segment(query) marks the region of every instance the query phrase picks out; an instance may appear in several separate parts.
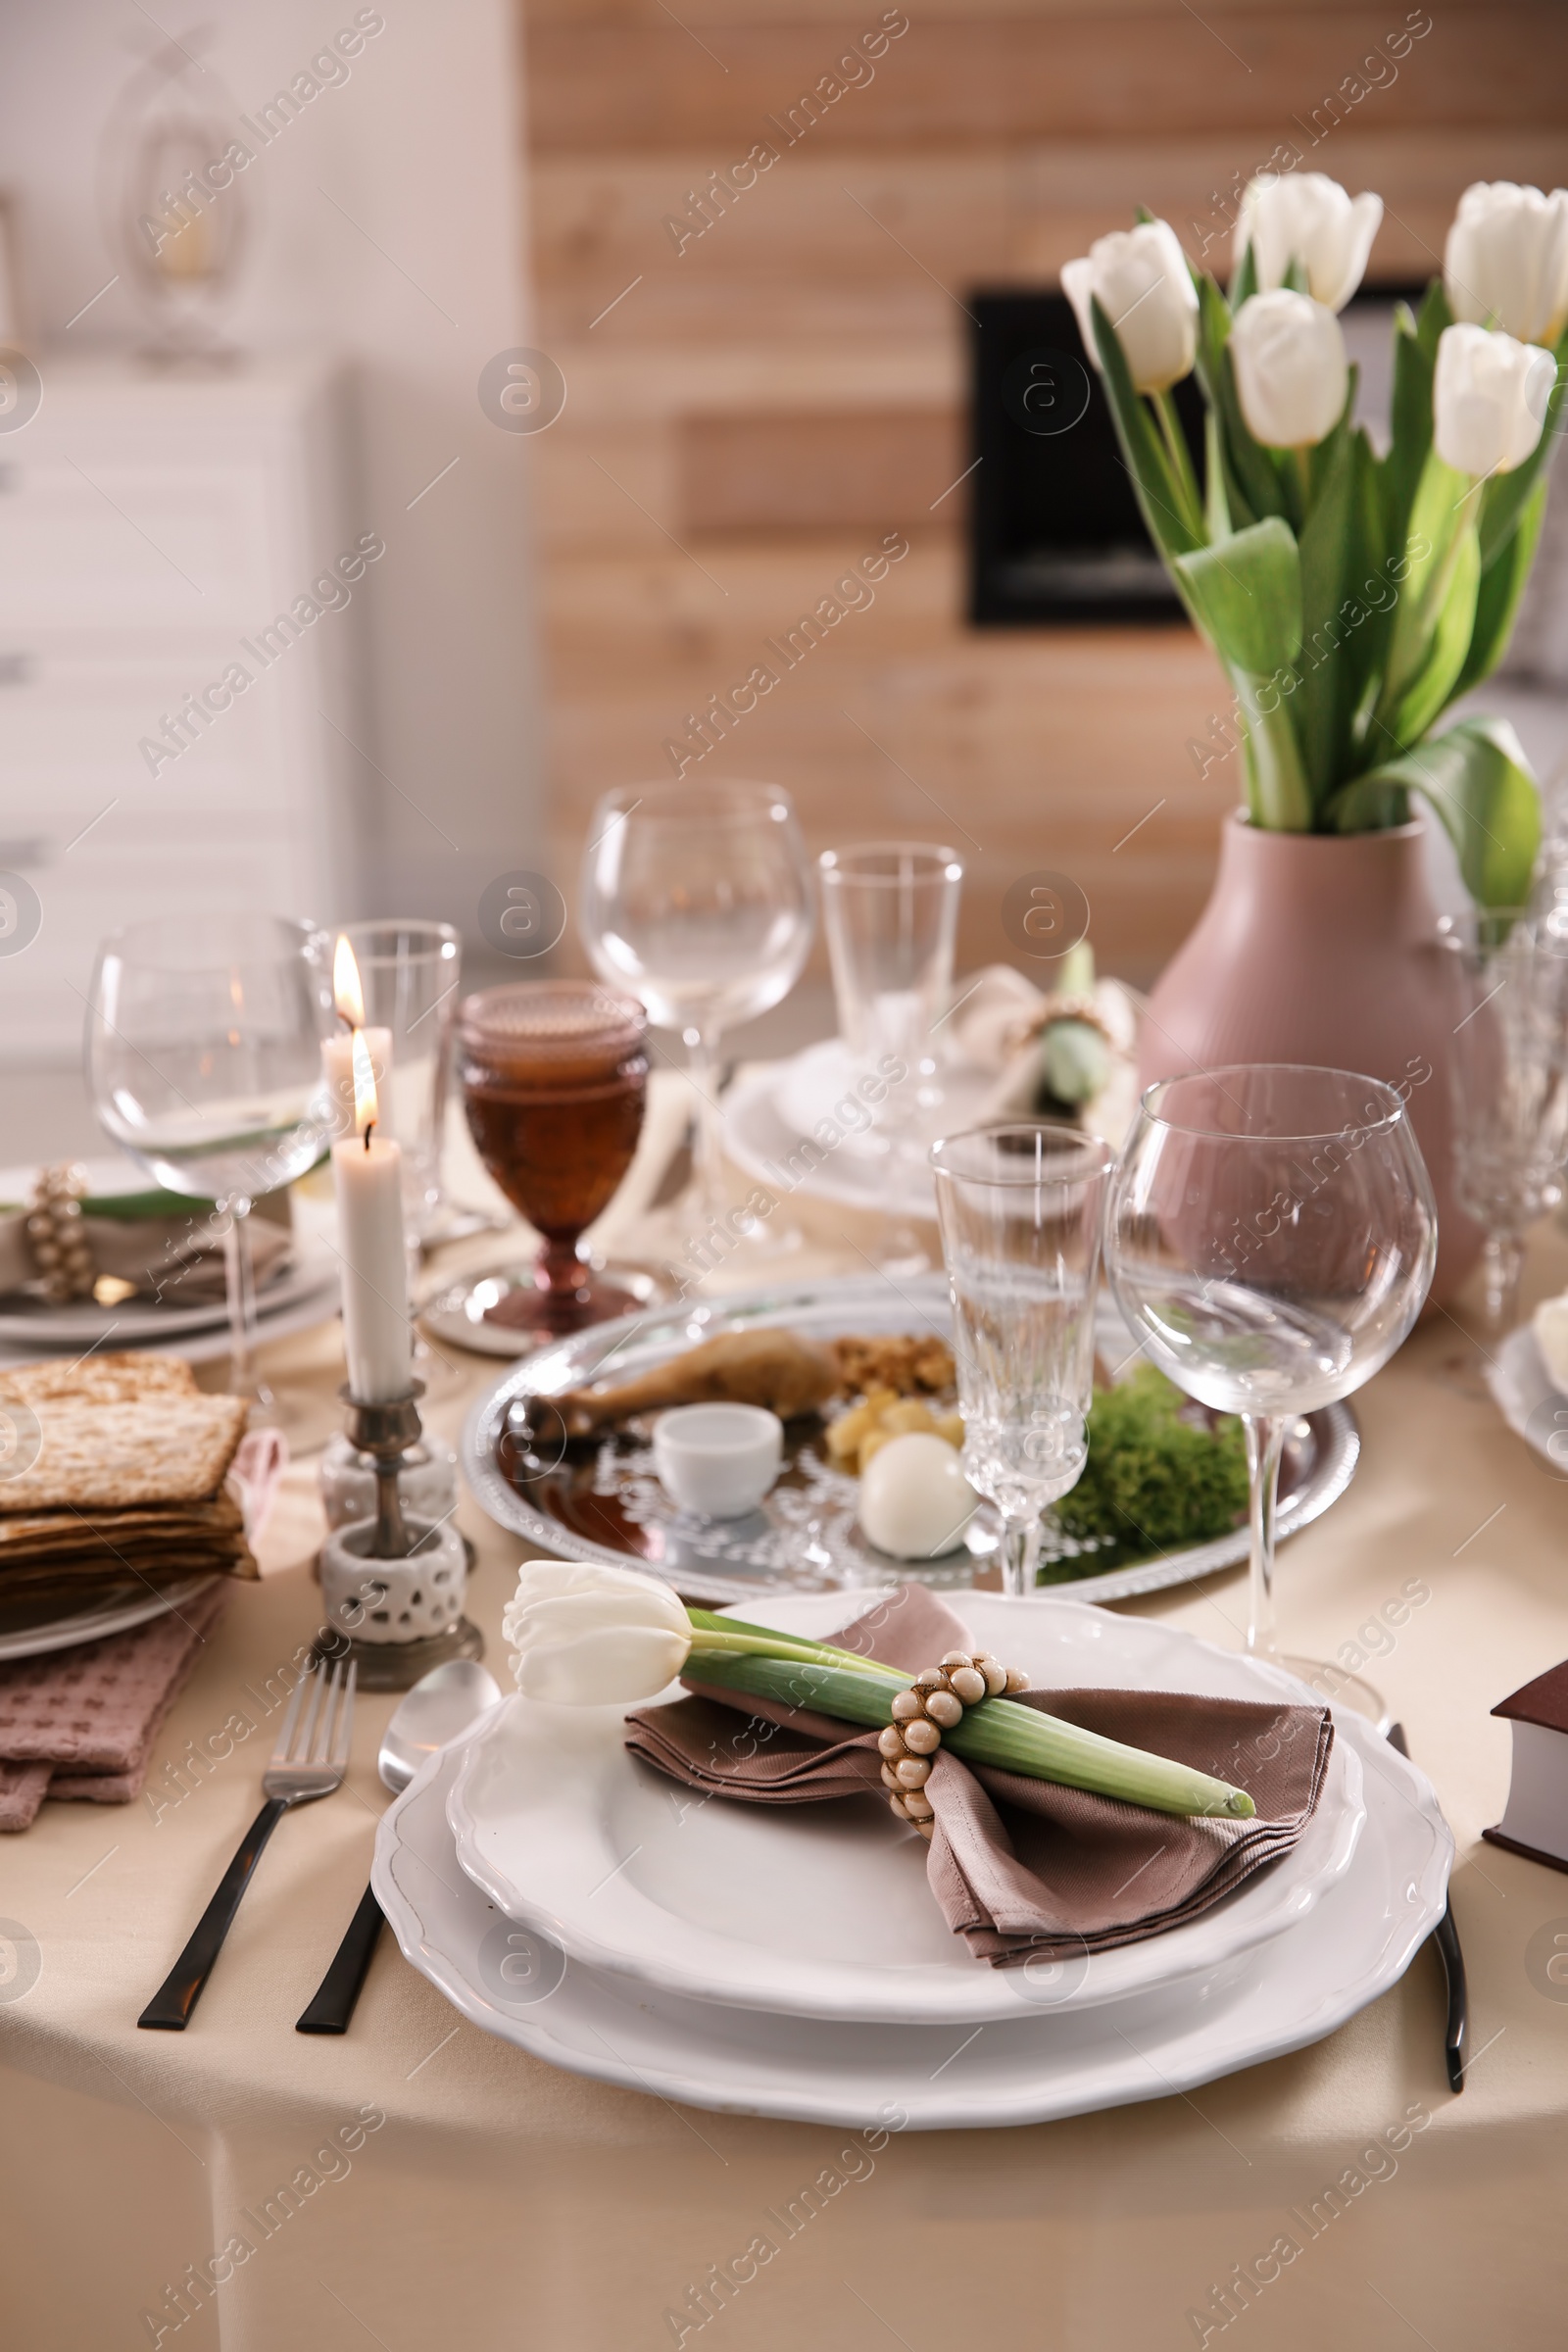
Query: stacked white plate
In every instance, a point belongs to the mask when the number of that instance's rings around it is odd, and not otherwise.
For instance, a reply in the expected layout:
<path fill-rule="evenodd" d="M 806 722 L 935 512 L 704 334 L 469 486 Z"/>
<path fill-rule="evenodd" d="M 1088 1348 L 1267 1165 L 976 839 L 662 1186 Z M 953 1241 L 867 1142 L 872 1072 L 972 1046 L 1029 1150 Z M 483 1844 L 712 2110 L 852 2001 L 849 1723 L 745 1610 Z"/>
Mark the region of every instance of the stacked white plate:
<path fill-rule="evenodd" d="M 753 1179 L 786 1195 L 795 1190 L 841 1206 L 933 1219 L 936 1213 L 933 1180 L 919 1155 L 897 1167 L 891 1167 L 886 1136 L 869 1123 L 857 1127 L 853 1117 L 870 1121 L 855 1091 L 864 1068 L 842 1040 L 832 1038 L 737 1080 L 723 1096 L 722 1118 L 726 1152 Z M 955 1131 L 973 1124 L 997 1090 L 997 1076 L 958 1064 L 941 1073 L 942 1106 L 928 1105 L 925 1124 L 933 1131 Z M 842 1138 L 830 1147 L 821 1132 L 824 1121 Z M 848 1119 L 833 1114 L 847 1100 L 855 1107 Z"/>
<path fill-rule="evenodd" d="M 626 1753 L 621 1708 L 564 1710 L 511 1698 L 430 1763 L 385 1816 L 377 1839 L 373 1887 L 406 1955 L 473 2023 L 565 2069 L 702 2107 L 860 2127 L 960 2128 L 1040 2121 L 1182 2090 L 1322 2037 L 1396 1982 L 1443 1911 L 1453 1843 L 1427 1781 L 1355 1715 L 1341 1716 L 1320 1806 L 1296 1849 L 1199 1919 L 1141 1945 L 994 1971 L 950 1934 L 925 1883 L 925 1847 L 869 1800 L 764 1809 L 703 1796 L 667 1781 Z M 1312 1697 L 1285 1674 L 1166 1628 L 1073 1602 L 964 1593 L 955 1600 L 974 1639 L 1028 1669 L 1037 1686 L 1158 1688 L 1248 1697 Z M 875 1595 L 772 1595 L 746 1614 L 788 1632 L 829 1639 Z"/>

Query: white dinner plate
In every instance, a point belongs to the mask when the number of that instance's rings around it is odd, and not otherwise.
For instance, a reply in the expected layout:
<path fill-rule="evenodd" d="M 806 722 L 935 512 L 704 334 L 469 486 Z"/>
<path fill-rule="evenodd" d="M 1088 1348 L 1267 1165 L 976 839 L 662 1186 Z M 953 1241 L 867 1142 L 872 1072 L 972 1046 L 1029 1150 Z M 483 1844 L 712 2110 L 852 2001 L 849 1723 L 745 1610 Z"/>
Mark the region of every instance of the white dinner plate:
<path fill-rule="evenodd" d="M 760 1808 L 693 1794 L 632 1756 L 624 1746 L 624 1708 L 547 1707 L 515 1696 L 494 1711 L 470 1741 L 448 1802 L 461 1866 L 505 1914 L 560 1943 L 573 1959 L 695 2000 L 818 2019 L 981 2026 L 1017 2017 L 1015 1972 L 982 1966 L 948 1929 L 926 1884 L 925 1845 L 873 1801 Z M 1240 1953 L 1296 1926 L 1348 1868 L 1365 1816 L 1356 1751 L 1337 1738 L 1319 1804 L 1296 1847 L 1192 1922 L 1144 1941 L 1084 1956 L 1066 1999 L 1084 2009 L 1214 1972 Z M 1118 1618 L 1078 1602 L 1049 1608 L 968 1592 L 955 1601 L 974 1637 L 1044 1689 L 1119 1687 L 1321 1703 L 1283 1672 L 1152 1621 Z M 779 1630 L 829 1639 L 874 1597 L 774 1596 L 756 1614 Z"/>
<path fill-rule="evenodd" d="M 1396 1982 L 1442 1913 L 1453 1845 L 1428 1782 L 1358 1717 L 1346 1716 L 1339 1736 L 1365 1766 L 1367 1825 L 1349 1869 L 1290 1934 L 1242 1954 L 1207 1981 L 1187 1980 L 1137 2001 L 1062 2013 L 1053 1970 L 998 1971 L 1015 1984 L 1012 2019 L 995 2030 L 827 2023 L 706 2005 L 570 1962 L 550 1940 L 509 1920 L 457 1866 L 445 1805 L 465 1755 L 462 1741 L 432 1759 L 380 1821 L 371 1879 L 405 1957 L 471 2023 L 566 2071 L 695 2107 L 870 2130 L 1021 2126 L 1181 2092 L 1321 2039 Z"/>
<path fill-rule="evenodd" d="M 109 1308 L 90 1299 L 54 1307 L 40 1301 L 36 1308 L 0 1311 L 0 1346 L 80 1349 L 112 1338 L 117 1349 L 183 1338 L 222 1326 L 222 1346 L 227 1347 L 227 1305 L 224 1297 L 182 1308 L 132 1298 Z M 265 1323 L 329 1292 L 337 1277 L 336 1259 L 319 1242 L 295 1245 L 291 1266 L 256 1292 L 258 1322 Z"/>
<path fill-rule="evenodd" d="M 54 1602 L 29 1608 L 25 1603 L 0 1609 L 0 1662 L 41 1655 L 128 1630 L 162 1615 L 173 1612 L 208 1590 L 218 1578 L 204 1571 L 182 1580 L 164 1592 L 136 1591 L 133 1597 L 99 1598 L 74 1612 L 61 1613 Z"/>

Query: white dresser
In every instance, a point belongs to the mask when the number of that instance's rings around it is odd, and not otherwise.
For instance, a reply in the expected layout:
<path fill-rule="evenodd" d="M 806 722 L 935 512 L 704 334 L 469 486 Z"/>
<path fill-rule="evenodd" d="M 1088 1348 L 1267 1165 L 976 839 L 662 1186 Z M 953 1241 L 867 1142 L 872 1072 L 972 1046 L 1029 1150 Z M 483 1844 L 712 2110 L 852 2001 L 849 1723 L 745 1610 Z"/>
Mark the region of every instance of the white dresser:
<path fill-rule="evenodd" d="M 38 896 L 42 925 L 24 949 L 9 953 L 0 923 L 0 1066 L 75 1061 L 96 945 L 106 932 L 140 917 L 234 906 L 332 918 L 355 911 L 358 753 L 361 621 L 375 570 L 357 543 L 379 542 L 345 493 L 343 383 L 322 360 L 255 363 L 224 371 L 174 374 L 122 362 L 73 366 L 42 361 L 43 403 L 24 427 L 0 434 L 0 874 L 19 873 Z"/>

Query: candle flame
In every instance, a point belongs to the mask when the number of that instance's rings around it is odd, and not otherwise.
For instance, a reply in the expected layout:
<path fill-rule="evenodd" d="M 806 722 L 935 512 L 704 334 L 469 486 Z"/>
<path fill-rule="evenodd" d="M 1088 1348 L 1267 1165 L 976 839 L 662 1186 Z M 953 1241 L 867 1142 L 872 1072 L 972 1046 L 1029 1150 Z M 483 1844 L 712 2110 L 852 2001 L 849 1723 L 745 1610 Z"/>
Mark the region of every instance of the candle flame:
<path fill-rule="evenodd" d="M 356 1131 L 368 1141 L 369 1129 L 378 1121 L 378 1104 L 373 1067 L 368 1047 L 363 1029 L 356 1028 L 353 1035 L 352 1048 Z"/>
<path fill-rule="evenodd" d="M 354 1029 L 362 1029 L 365 1024 L 365 1008 L 362 983 L 352 946 L 346 935 L 339 934 L 336 942 L 333 968 L 333 988 L 335 1007 L 340 1016 Z"/>

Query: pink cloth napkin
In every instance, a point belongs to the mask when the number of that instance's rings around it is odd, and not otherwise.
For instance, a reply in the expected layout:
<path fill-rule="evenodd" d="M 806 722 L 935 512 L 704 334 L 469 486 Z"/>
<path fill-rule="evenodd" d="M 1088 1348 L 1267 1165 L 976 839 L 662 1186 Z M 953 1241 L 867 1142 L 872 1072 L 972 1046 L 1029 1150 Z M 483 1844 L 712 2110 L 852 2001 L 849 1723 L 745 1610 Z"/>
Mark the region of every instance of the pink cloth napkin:
<path fill-rule="evenodd" d="M 1148 1938 L 1201 1913 L 1296 1843 L 1319 1800 L 1334 1735 L 1328 1709 L 1151 1690 L 1072 1689 L 1021 1692 L 1020 1701 L 1099 1734 L 1195 1767 L 1249 1790 L 1257 1809 L 1254 1819 L 1188 1819 L 991 1767 L 970 1767 L 943 1748 L 926 1785 L 936 1823 L 925 1860 L 929 1886 L 950 1924 L 977 1957 L 1000 1966 L 1077 1955 Z M 744 1693 L 687 1682 L 694 1696 L 629 1716 L 627 1746 L 667 1776 L 704 1791 L 757 1804 L 797 1803 L 869 1795 L 886 1808 L 875 1731 L 847 1735 L 842 1720 Z M 836 1645 L 916 1673 L 971 1642 L 959 1618 L 931 1591 L 909 1585 L 836 1637 Z M 737 1737 L 737 1717 L 778 1727 L 774 1735 Z M 917 1846 L 914 1832 L 887 1815 L 888 1834 Z"/>
<path fill-rule="evenodd" d="M 278 1429 L 266 1428 L 248 1432 L 239 1444 L 224 1482 L 241 1508 L 247 1542 L 254 1547 L 267 1526 L 290 1455 L 286 1440 Z"/>
<path fill-rule="evenodd" d="M 172 1704 L 200 1658 L 229 1597 L 226 1579 L 163 1616 L 120 1634 L 34 1658 L 0 1664 L 0 1834 L 27 1829 L 45 1796 L 110 1803 L 134 1800 L 144 1786 L 154 1738 Z"/>

